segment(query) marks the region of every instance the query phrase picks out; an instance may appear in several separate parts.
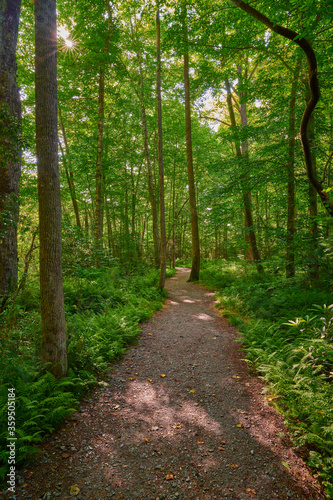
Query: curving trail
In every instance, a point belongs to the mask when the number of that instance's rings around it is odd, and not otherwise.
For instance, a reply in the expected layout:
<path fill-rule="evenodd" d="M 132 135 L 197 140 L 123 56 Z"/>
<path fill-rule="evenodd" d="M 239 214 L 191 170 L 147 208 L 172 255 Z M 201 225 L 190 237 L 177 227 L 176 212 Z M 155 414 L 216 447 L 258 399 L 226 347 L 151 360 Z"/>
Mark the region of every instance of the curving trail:
<path fill-rule="evenodd" d="M 149 321 L 144 324 L 138 345 L 129 349 L 124 359 L 112 368 L 107 387 L 96 389 L 88 400 L 82 401 L 79 409 L 58 432 L 43 444 L 44 451 L 37 464 L 22 472 L 25 484 L 18 489 L 17 498 L 48 499 L 146 499 L 218 499 L 305 500 L 326 498 L 303 463 L 293 450 L 281 417 L 269 406 L 261 394 L 262 384 L 257 378 L 251 377 L 242 356 L 235 332 L 214 309 L 214 295 L 203 287 L 187 282 L 189 269 L 179 268 L 175 277 L 167 280 L 169 296 L 165 306 Z"/>

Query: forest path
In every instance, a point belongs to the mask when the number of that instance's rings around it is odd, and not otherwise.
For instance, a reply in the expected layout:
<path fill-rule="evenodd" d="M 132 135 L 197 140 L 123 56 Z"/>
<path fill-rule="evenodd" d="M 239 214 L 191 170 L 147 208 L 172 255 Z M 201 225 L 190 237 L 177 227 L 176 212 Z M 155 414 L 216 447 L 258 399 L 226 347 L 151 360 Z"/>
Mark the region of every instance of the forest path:
<path fill-rule="evenodd" d="M 80 408 L 64 426 L 43 444 L 44 452 L 39 463 L 23 472 L 25 486 L 19 488 L 17 498 L 48 499 L 64 498 L 101 499 L 176 499 L 282 499 L 325 499 L 300 458 L 293 451 L 281 418 L 267 403 L 261 393 L 262 383 L 250 375 L 236 339 L 236 333 L 214 309 L 214 295 L 203 287 L 187 282 L 190 270 L 180 267 L 175 276 L 167 280 L 168 299 L 164 307 L 142 326 L 142 332 L 138 344 L 128 350 L 124 358 L 111 369 L 108 387 L 95 389 L 89 399 L 81 401 Z"/>

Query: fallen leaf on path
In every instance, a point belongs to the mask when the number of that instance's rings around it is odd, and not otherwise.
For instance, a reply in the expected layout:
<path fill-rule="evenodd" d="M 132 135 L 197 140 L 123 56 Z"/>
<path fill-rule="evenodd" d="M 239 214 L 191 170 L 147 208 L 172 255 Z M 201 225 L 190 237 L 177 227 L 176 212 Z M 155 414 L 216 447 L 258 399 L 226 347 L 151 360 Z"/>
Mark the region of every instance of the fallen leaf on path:
<path fill-rule="evenodd" d="M 181 426 L 181 424 L 179 423 L 175 424 L 177 425 L 172 425 L 172 428 L 180 428 Z"/>
<path fill-rule="evenodd" d="M 226 449 L 223 447 L 219 446 L 218 449 L 219 451 L 223 451 Z"/>
<path fill-rule="evenodd" d="M 284 461 L 283 459 L 282 463 L 284 466 L 285 467 L 289 470 L 290 470 L 290 466 L 287 461 Z"/>
<path fill-rule="evenodd" d="M 132 381 L 136 380 L 132 377 L 129 377 L 130 382 L 131 381 Z"/>
<path fill-rule="evenodd" d="M 74 496 L 78 495 L 78 494 L 80 491 L 80 489 L 79 489 L 77 484 L 75 484 L 70 487 L 70 495 Z"/>
<path fill-rule="evenodd" d="M 167 376 L 165 374 L 161 374 L 160 377 L 163 378 Z"/>
<path fill-rule="evenodd" d="M 152 379 L 149 378 L 147 379 L 151 384 L 152 380 Z"/>
<path fill-rule="evenodd" d="M 203 441 L 199 441 L 198 439 L 197 443 L 200 444 L 204 444 L 204 442 Z"/>
<path fill-rule="evenodd" d="M 153 431 L 156 431 L 160 428 L 158 426 L 154 426 L 150 429 Z"/>
<path fill-rule="evenodd" d="M 147 333 L 147 335 L 152 336 L 152 334 L 151 333 Z"/>
<path fill-rule="evenodd" d="M 247 488 L 246 491 L 250 496 L 255 496 L 256 494 L 256 490 L 251 488 Z"/>
<path fill-rule="evenodd" d="M 240 466 L 236 464 L 230 464 L 230 467 L 234 468 L 238 468 Z"/>
<path fill-rule="evenodd" d="M 149 442 L 148 438 L 145 438 L 145 442 Z"/>
<path fill-rule="evenodd" d="M 167 474 L 166 476 L 166 480 L 172 480 L 174 478 L 173 474 Z"/>
<path fill-rule="evenodd" d="M 139 373 L 135 373 L 136 377 L 138 374 Z"/>
<path fill-rule="evenodd" d="M 236 425 L 238 428 L 242 428 L 242 424 L 238 424 Z"/>
<path fill-rule="evenodd" d="M 191 388 L 190 393 L 195 393 L 195 391 L 196 390 L 192 389 Z"/>
<path fill-rule="evenodd" d="M 214 393 L 212 393 L 211 396 L 216 396 L 216 394 Z"/>
<path fill-rule="evenodd" d="M 213 339 L 217 339 L 217 337 L 213 337 Z"/>
<path fill-rule="evenodd" d="M 237 412 L 242 414 L 246 414 L 249 413 L 241 409 L 237 409 Z"/>

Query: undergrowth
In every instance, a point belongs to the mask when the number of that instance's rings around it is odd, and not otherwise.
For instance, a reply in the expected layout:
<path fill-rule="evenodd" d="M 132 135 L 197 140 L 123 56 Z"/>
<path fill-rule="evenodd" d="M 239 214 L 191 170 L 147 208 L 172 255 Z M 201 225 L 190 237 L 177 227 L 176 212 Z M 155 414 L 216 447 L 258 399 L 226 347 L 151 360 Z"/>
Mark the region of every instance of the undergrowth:
<path fill-rule="evenodd" d="M 48 433 L 53 431 L 65 417 L 75 410 L 78 399 L 102 378 L 110 363 L 122 356 L 127 346 L 136 342 L 139 331 L 139 323 L 151 317 L 152 313 L 160 308 L 165 295 L 157 290 L 158 272 L 150 269 L 144 270 L 137 269 L 128 274 L 114 261 L 109 261 L 102 267 L 94 267 L 91 262 L 82 264 L 80 259 L 73 265 L 73 259 L 70 266 L 64 265 L 64 290 L 68 347 L 69 372 L 66 378 L 57 381 L 49 372 L 45 372 L 40 361 L 41 337 L 39 305 L 40 303 L 38 279 L 30 279 L 26 287 L 13 303 L 0 316 L 0 484 L 7 472 L 7 460 L 8 456 L 7 439 L 8 435 L 7 412 L 8 388 L 15 388 L 16 402 L 15 414 L 16 426 L 16 464 L 37 452 L 36 444 Z M 174 271 L 168 270 L 167 275 L 171 276 Z"/>
<path fill-rule="evenodd" d="M 248 363 L 254 367 L 268 384 L 267 389 L 273 397 L 271 399 L 282 414 L 293 436 L 295 447 L 306 447 L 308 454 L 308 464 L 314 468 L 315 475 L 321 479 L 328 498 L 333 499 L 333 307 L 331 283 L 326 277 L 315 284 L 305 275 L 290 279 L 286 279 L 273 271 L 267 271 L 261 278 L 256 272 L 239 264 L 230 264 L 220 259 L 204 263 L 200 281 L 217 291 L 218 306 L 231 323 L 239 328 Z"/>

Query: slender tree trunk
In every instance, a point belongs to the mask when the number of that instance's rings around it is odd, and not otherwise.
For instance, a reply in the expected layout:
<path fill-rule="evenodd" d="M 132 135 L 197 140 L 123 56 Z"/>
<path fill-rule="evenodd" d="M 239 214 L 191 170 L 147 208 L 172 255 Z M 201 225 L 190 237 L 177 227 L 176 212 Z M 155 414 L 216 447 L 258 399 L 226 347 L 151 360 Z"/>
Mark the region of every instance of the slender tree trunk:
<path fill-rule="evenodd" d="M 294 170 L 295 158 L 295 141 L 296 133 L 295 122 L 296 100 L 296 93 L 300 67 L 299 61 L 297 62 L 294 73 L 291 91 L 289 107 L 289 120 L 288 143 L 288 162 L 287 166 L 288 178 L 288 203 L 287 226 L 286 264 L 286 278 L 291 278 L 295 276 L 295 248 L 294 244 L 295 228 L 295 174 Z"/>
<path fill-rule="evenodd" d="M 105 120 L 104 113 L 105 85 L 105 68 L 106 64 L 104 61 L 100 68 L 99 77 L 98 108 L 98 128 L 97 143 L 96 166 L 96 170 L 95 179 L 96 183 L 95 188 L 95 209 L 94 218 L 95 246 L 97 254 L 96 259 L 97 265 L 99 262 L 99 255 L 101 255 L 103 248 L 103 198 L 103 150 L 104 128 L 104 124 Z M 105 44 L 103 50 L 103 56 L 108 55 L 112 33 L 112 15 L 109 4 L 109 0 L 106 0 L 106 10 L 108 14 L 108 32 Z"/>
<path fill-rule="evenodd" d="M 153 238 L 154 246 L 154 260 L 156 269 L 160 269 L 160 243 L 158 221 L 158 210 L 154 187 L 154 183 L 151 160 L 149 146 L 146 113 L 144 102 L 144 86 L 141 61 L 141 57 L 139 53 L 137 53 L 140 81 L 140 90 L 141 94 L 139 96 L 141 112 L 141 119 L 143 135 L 144 149 L 147 169 L 148 187 L 152 213 Z"/>
<path fill-rule="evenodd" d="M 67 373 L 67 358 L 65 320 L 62 275 L 61 246 L 61 205 L 58 160 L 57 96 L 57 58 L 56 0 L 36 0 L 35 5 L 35 89 L 36 115 L 36 144 L 38 179 L 39 223 L 40 245 L 40 281 L 42 332 L 42 358 L 48 369 L 57 377 L 61 377 Z"/>
<path fill-rule="evenodd" d="M 80 229 L 82 228 L 81 224 L 77 200 L 74 180 L 73 171 L 71 165 L 70 154 L 64 125 L 60 107 L 58 110 L 59 119 L 64 143 L 65 147 L 66 155 L 64 154 L 62 146 L 60 142 L 59 142 L 62 154 L 65 170 L 66 178 L 67 180 L 73 207 L 76 220 L 76 224 Z M 68 159 L 68 164 L 66 163 Z"/>
<path fill-rule="evenodd" d="M 110 215 L 109 203 L 107 199 L 107 195 L 105 191 L 105 199 L 104 203 L 105 203 L 106 216 L 108 233 L 108 244 L 110 255 L 115 258 L 115 249 L 114 238 L 113 234 L 112 223 Z"/>
<path fill-rule="evenodd" d="M 318 213 L 318 201 L 317 192 L 311 182 L 309 182 L 309 222 L 310 244 L 310 249 L 309 253 L 310 257 L 310 275 L 313 280 L 318 280 L 319 271 L 318 256 L 317 257 L 318 247 L 319 231 L 317 219 Z M 317 163 L 315 149 L 315 122 L 314 113 L 312 113 L 308 123 L 308 136 L 311 154 L 311 159 L 313 171 L 315 176 L 317 175 Z M 308 93 L 306 97 L 309 101 L 309 90 L 307 86 L 307 91 Z"/>
<path fill-rule="evenodd" d="M 196 206 L 195 183 L 194 177 L 192 144 L 191 123 L 190 87 L 189 80 L 189 59 L 188 50 L 184 55 L 184 73 L 185 95 L 185 117 L 186 139 L 187 166 L 190 206 L 191 221 L 192 243 L 192 266 L 189 281 L 199 281 L 200 263 L 200 248 L 199 237 L 198 216 Z"/>
<path fill-rule="evenodd" d="M 263 274 L 264 270 L 261 261 L 259 250 L 257 246 L 252 214 L 251 200 L 250 193 L 244 181 L 244 176 L 242 175 L 241 183 L 245 214 L 246 224 L 249 235 L 252 252 L 256 265 L 259 274 Z M 232 128 L 236 127 L 236 122 L 233 107 L 231 96 L 231 90 L 229 82 L 226 80 L 227 97 L 227 101 L 228 107 L 231 126 Z M 235 140 L 235 145 L 236 153 L 237 157 L 242 158 L 242 153 L 239 141 Z M 246 115 L 246 107 L 245 109 L 245 113 L 241 114 L 242 126 L 245 126 L 247 122 Z M 245 145 L 244 153 L 245 151 L 245 161 L 247 158 L 248 153 Z M 246 182 L 246 173 L 245 175 L 245 180 Z"/>
<path fill-rule="evenodd" d="M 103 143 L 104 121 L 104 105 L 105 83 L 105 79 L 104 68 L 101 68 L 99 78 L 98 108 L 98 130 L 97 145 L 96 168 L 96 172 L 95 177 L 96 181 L 95 192 L 95 225 L 95 246 L 97 254 L 96 257 L 98 263 L 99 259 L 98 254 L 101 255 L 102 249 L 102 211 L 103 197 L 102 188 L 103 170 L 102 166 L 103 154 Z"/>
<path fill-rule="evenodd" d="M 160 222 L 161 244 L 161 259 L 159 283 L 158 286 L 159 290 L 163 290 L 165 285 L 166 265 L 166 238 L 165 215 L 164 184 L 163 152 L 162 121 L 162 110 L 161 87 L 161 60 L 160 37 L 160 26 L 159 3 L 157 4 L 156 23 L 156 40 L 157 62 L 157 76 L 156 83 L 158 123 L 158 152 L 159 174 L 160 211 Z"/>
<path fill-rule="evenodd" d="M 21 146 L 20 142 L 21 128 L 21 108 L 19 92 L 16 79 L 16 53 L 21 3 L 21 0 L 0 0 L 0 295 L 4 295 L 4 300 L 16 288 L 18 275 L 17 271 L 18 263 L 17 240 L 17 227 L 19 207 L 19 186 L 21 170 Z"/>

